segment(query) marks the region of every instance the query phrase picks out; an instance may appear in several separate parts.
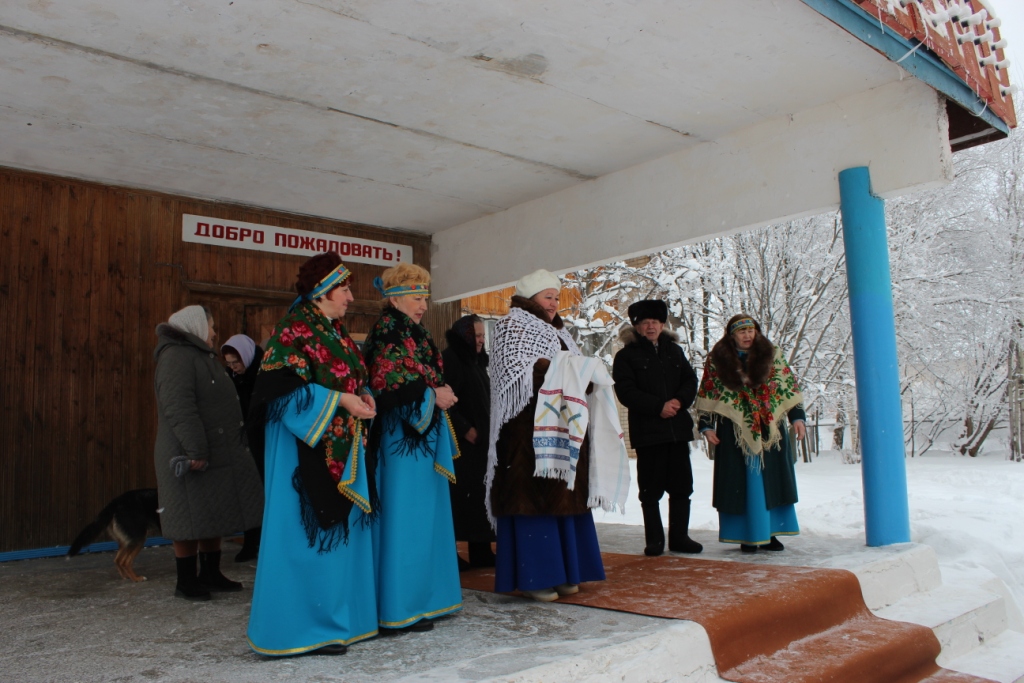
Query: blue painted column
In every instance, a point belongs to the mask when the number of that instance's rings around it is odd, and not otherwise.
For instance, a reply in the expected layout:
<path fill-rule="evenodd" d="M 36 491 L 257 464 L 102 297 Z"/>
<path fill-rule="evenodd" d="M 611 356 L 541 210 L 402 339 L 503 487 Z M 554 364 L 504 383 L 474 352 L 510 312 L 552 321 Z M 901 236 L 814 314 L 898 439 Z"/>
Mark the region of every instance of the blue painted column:
<path fill-rule="evenodd" d="M 859 415 L 867 545 L 880 546 L 910 541 L 909 514 L 898 365 L 887 239 L 883 200 L 871 194 L 869 168 L 857 167 L 839 172 L 839 179 L 854 350 L 857 401 Z"/>

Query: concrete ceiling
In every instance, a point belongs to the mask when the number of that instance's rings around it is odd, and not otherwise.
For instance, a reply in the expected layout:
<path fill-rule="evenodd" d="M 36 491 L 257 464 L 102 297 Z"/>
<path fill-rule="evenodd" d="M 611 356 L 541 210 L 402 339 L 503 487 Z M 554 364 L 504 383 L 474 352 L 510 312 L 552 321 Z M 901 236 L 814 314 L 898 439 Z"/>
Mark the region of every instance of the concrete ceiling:
<path fill-rule="evenodd" d="M 429 233 L 464 224 L 609 174 L 700 146 L 901 80 L 907 73 L 798 0 L 557 0 L 21 0 L 0 5 L 0 165 Z"/>

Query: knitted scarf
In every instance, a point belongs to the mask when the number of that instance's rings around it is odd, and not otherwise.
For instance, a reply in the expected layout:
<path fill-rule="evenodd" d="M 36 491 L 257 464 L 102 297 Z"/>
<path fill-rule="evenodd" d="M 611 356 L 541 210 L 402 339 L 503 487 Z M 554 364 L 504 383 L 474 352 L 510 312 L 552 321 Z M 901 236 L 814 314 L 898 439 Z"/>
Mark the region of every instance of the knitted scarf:
<path fill-rule="evenodd" d="M 782 438 L 778 424 L 780 418 L 803 401 L 797 379 L 779 348 L 775 346 L 772 366 L 765 381 L 755 386 L 730 389 L 722 381 L 720 371 L 709 357 L 694 406 L 698 414 L 703 417 L 718 415 L 728 419 L 733 423 L 737 441 L 748 460 L 758 459 L 762 468 L 764 452 L 776 447 Z"/>
<path fill-rule="evenodd" d="M 253 393 L 249 432 L 261 446 L 264 424 L 282 419 L 290 394 L 314 383 L 340 392 L 356 394 L 366 391 L 366 371 L 359 350 L 340 321 L 328 319 L 312 301 L 303 301 L 293 308 L 278 324 L 267 346 Z M 319 540 L 319 552 L 331 551 L 341 542 L 347 542 L 349 514 L 354 503 L 364 514 L 364 522 L 376 511 L 375 463 L 368 454 L 365 462 L 359 463 L 360 453 L 365 453 L 365 424 L 339 406 L 329 426 L 315 447 L 310 447 L 297 438 L 299 463 L 293 476 L 293 484 L 300 497 L 300 516 L 311 548 Z M 359 467 L 365 467 L 369 482 L 370 501 L 364 499 L 348 487 Z M 297 399 L 294 409 L 300 412 L 308 408 L 311 395 L 308 391 Z"/>
<path fill-rule="evenodd" d="M 526 408 L 534 395 L 532 367 L 541 357 L 550 360 L 562 350 L 560 342 L 564 342 L 569 352 L 576 356 L 583 355 L 568 332 L 543 320 L 536 314 L 519 307 L 512 307 L 509 313 L 496 323 L 490 358 L 491 390 L 491 408 L 485 502 L 488 517 L 494 525 L 490 494 L 497 462 L 496 444 L 502 426 Z"/>
<path fill-rule="evenodd" d="M 383 432 L 383 423 L 393 426 L 392 420 L 402 420 L 403 437 L 398 455 L 417 454 L 425 447 L 430 451 L 429 439 L 436 438 L 434 427 L 443 417 L 444 411 L 434 410 L 428 427 L 420 432 L 408 425 L 416 422 L 411 413 L 417 410 L 427 388 L 435 388 L 444 385 L 442 358 L 429 333 L 425 328 L 394 307 L 387 306 L 364 343 L 364 352 L 369 364 L 370 387 L 376 395 L 378 418 L 374 423 L 370 440 L 370 449 L 377 451 Z"/>

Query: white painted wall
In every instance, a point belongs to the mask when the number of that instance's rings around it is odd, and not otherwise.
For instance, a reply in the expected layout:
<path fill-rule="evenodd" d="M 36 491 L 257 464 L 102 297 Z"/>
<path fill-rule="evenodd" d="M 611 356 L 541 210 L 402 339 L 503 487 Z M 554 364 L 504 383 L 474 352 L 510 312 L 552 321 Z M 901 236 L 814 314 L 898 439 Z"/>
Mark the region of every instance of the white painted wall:
<path fill-rule="evenodd" d="M 506 286 L 537 266 L 561 272 L 837 208 L 839 204 L 838 173 L 845 168 L 866 165 L 871 169 L 874 192 L 886 198 L 948 182 L 952 176 L 944 103 L 930 87 L 910 77 L 789 116 L 776 118 L 709 142 L 582 183 L 532 201 L 435 233 L 432 261 L 434 297 L 441 301 Z"/>

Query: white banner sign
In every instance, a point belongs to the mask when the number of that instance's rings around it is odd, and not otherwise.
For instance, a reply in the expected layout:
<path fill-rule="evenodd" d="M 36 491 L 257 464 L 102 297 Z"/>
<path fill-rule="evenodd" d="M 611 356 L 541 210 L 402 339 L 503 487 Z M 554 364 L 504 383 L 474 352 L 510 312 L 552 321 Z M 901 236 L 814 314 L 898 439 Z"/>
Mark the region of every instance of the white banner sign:
<path fill-rule="evenodd" d="M 413 251 L 411 246 L 308 231 L 184 214 L 183 219 L 182 240 L 187 242 L 305 256 L 311 256 L 328 251 L 334 251 L 340 254 L 344 261 L 386 266 L 391 266 L 400 262 L 413 263 Z"/>

